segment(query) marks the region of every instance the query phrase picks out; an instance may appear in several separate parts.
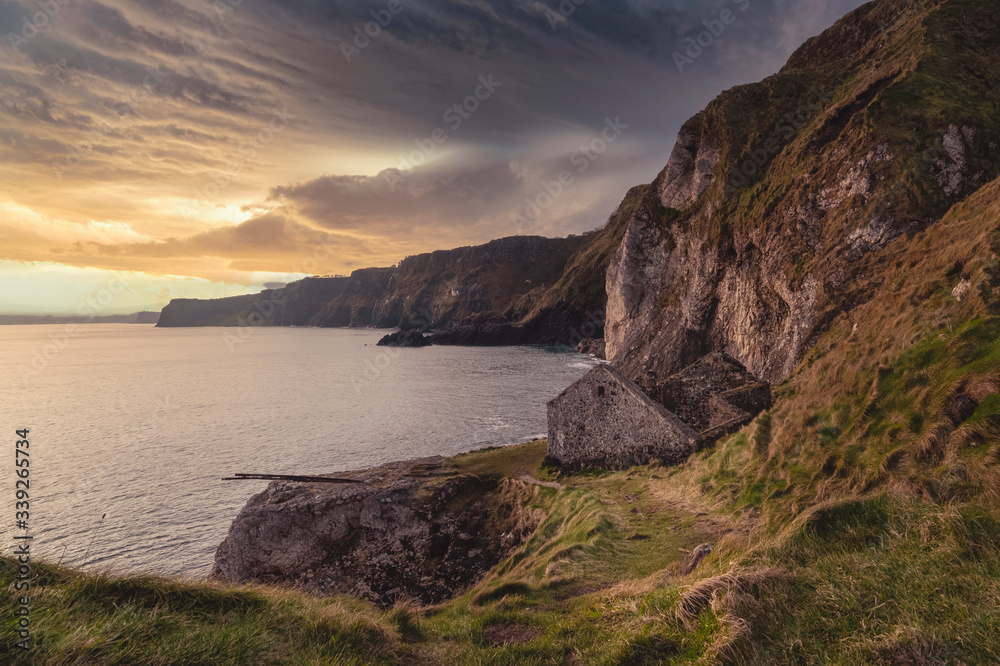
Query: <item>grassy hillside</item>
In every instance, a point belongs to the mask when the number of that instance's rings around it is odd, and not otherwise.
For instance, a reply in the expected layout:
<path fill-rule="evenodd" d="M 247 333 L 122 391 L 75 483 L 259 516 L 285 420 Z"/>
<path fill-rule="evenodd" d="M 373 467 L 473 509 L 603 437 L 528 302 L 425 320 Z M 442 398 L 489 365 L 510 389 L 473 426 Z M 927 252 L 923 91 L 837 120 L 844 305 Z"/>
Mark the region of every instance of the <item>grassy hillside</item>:
<path fill-rule="evenodd" d="M 520 478 L 536 484 L 531 503 L 548 516 L 533 537 L 484 581 L 454 601 L 423 609 L 403 605 L 385 611 L 353 600 L 309 598 L 288 590 L 87 575 L 51 566 L 38 567 L 31 619 L 38 640 L 28 657 L 7 649 L 14 641 L 10 622 L 0 629 L 4 663 L 170 664 L 363 663 L 410 664 L 645 664 L 664 663 L 981 664 L 1000 660 L 1000 270 L 1000 181 L 993 182 L 949 213 L 943 221 L 893 244 L 894 270 L 884 275 L 874 300 L 837 320 L 788 380 L 775 388 L 775 407 L 750 426 L 675 468 L 644 467 L 616 473 L 584 473 L 560 478 L 541 466 L 545 442 L 458 456 L 462 471 Z M 703 542 L 715 549 L 690 575 L 680 571 L 684 555 Z M 0 560 L 0 583 L 9 588 L 16 574 L 11 559 Z M 11 593 L 0 599 L 0 613 L 10 618 L 14 601 Z"/>

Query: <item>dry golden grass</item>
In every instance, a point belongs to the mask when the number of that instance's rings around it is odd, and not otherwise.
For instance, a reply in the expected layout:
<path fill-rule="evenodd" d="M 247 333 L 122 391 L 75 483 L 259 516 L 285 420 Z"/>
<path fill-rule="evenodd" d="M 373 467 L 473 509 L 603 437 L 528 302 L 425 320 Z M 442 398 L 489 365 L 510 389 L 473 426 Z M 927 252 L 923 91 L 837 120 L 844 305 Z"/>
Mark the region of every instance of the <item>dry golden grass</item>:
<path fill-rule="evenodd" d="M 753 592 L 757 594 L 766 593 L 766 588 L 776 582 L 787 581 L 788 573 L 778 568 L 756 568 L 742 569 L 738 568 L 728 573 L 700 580 L 683 592 L 675 611 L 675 618 L 687 627 L 693 626 L 701 614 L 714 603 L 719 604 L 722 595 Z"/>

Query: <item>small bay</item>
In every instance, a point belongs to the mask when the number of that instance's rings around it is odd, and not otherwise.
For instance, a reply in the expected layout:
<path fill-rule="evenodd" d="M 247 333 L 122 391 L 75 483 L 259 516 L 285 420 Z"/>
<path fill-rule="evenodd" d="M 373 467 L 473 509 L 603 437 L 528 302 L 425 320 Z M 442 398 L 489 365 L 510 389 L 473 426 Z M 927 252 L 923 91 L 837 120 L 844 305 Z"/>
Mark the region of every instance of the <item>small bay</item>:
<path fill-rule="evenodd" d="M 220 478 L 237 473 L 324 474 L 379 465 L 389 461 L 435 455 L 451 455 L 481 447 L 513 444 L 545 434 L 545 404 L 595 365 L 588 356 L 534 347 L 443 347 L 400 349 L 375 346 L 384 331 L 299 328 L 193 328 L 159 329 L 149 325 L 95 324 L 68 329 L 63 325 L 0 326 L 0 367 L 7 381 L 2 422 L 13 451 L 16 429 L 31 429 L 31 519 L 34 555 L 69 565 L 197 578 L 209 573 L 214 552 L 246 499 L 266 486 L 266 481 L 225 482 Z M 13 543 L 11 520 L 0 524 L 4 543 Z M 9 498 L 13 503 L 13 474 L 9 471 Z"/>

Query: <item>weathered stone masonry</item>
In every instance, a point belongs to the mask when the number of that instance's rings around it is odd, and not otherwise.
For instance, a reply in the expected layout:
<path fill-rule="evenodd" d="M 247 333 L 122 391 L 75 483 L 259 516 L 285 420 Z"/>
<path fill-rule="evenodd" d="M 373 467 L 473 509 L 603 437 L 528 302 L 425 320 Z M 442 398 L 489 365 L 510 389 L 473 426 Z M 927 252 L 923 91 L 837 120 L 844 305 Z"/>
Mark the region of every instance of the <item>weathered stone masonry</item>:
<path fill-rule="evenodd" d="M 550 463 L 570 469 L 593 467 L 618 469 L 640 464 L 653 458 L 659 458 L 674 463 L 682 461 L 695 449 L 699 434 L 651 399 L 634 383 L 610 365 L 600 365 L 548 404 L 549 433 L 548 458 Z"/>
<path fill-rule="evenodd" d="M 621 469 L 656 461 L 669 465 L 682 463 L 690 454 L 739 429 L 771 405 L 770 385 L 754 377 L 734 359 L 722 353 L 714 353 L 661 382 L 650 376 L 645 390 L 610 365 L 600 365 L 548 404 L 549 442 L 547 463 L 571 470 L 587 468 Z"/>

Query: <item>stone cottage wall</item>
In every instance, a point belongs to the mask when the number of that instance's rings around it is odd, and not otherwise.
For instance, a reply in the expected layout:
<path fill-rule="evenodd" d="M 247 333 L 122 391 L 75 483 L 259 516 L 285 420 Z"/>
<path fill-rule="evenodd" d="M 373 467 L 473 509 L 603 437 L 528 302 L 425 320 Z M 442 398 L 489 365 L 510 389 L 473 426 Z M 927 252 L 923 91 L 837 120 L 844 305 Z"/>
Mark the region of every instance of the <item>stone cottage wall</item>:
<path fill-rule="evenodd" d="M 696 450 L 699 438 L 696 432 L 665 409 L 651 400 L 634 384 L 605 366 L 600 366 L 548 404 L 549 439 L 548 446 L 548 462 L 570 470 L 586 468 L 622 469 L 658 460 L 666 464 L 678 464 Z"/>
<path fill-rule="evenodd" d="M 754 385 L 723 393 L 720 396 L 732 405 L 753 415 L 758 414 L 771 408 L 772 404 L 772 393 L 770 384 L 762 382 Z"/>

